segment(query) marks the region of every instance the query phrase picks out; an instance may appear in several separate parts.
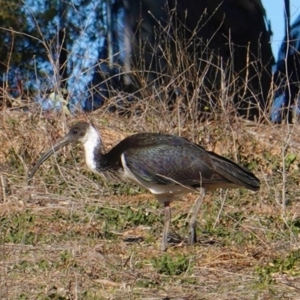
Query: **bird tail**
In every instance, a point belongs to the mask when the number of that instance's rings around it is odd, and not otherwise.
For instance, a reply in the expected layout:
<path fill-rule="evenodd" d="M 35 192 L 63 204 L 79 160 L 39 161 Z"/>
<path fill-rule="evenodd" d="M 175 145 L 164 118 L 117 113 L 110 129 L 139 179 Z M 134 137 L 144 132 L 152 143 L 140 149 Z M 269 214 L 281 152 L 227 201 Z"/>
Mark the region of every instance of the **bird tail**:
<path fill-rule="evenodd" d="M 253 191 L 258 191 L 260 188 L 260 180 L 251 172 L 247 169 L 237 164 L 230 160 L 216 154 L 217 153 L 209 152 L 212 157 L 212 161 L 215 169 L 219 174 L 227 180 L 233 183 L 246 188 Z"/>

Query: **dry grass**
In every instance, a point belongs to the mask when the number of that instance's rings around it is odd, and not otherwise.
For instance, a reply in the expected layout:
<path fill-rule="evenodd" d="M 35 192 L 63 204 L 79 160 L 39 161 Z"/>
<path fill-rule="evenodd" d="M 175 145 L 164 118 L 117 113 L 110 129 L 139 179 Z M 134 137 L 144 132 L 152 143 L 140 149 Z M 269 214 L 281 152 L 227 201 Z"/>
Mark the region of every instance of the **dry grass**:
<path fill-rule="evenodd" d="M 134 186 L 104 181 L 88 171 L 84 164 L 81 147 L 65 149 L 45 163 L 36 174 L 31 186 L 26 186 L 26 172 L 39 155 L 67 131 L 68 124 L 76 121 L 71 117 L 38 113 L 35 107 L 26 112 L 5 110 L 1 112 L 0 159 L 1 166 L 0 239 L 0 291 L 1 299 L 229 299 L 299 299 L 300 285 L 300 248 L 299 239 L 300 229 L 299 150 L 298 125 L 278 126 L 267 124 L 260 125 L 238 119 L 216 119 L 201 123 L 186 117 L 176 110 L 167 112 L 163 106 L 159 113 L 149 101 L 140 114 L 122 118 L 108 113 L 105 108 L 89 115 L 76 116 L 76 120 L 80 119 L 93 121 L 102 134 L 107 149 L 129 134 L 140 131 L 161 131 L 179 134 L 202 144 L 208 149 L 231 158 L 249 167 L 262 180 L 261 192 L 254 193 L 243 190 L 220 191 L 207 195 L 198 218 L 198 229 L 199 243 L 191 247 L 182 242 L 171 246 L 166 253 L 160 253 L 159 248 L 162 225 L 160 207 L 150 194 Z M 196 196 L 191 194 L 173 204 L 172 230 L 181 236 L 186 236 L 186 218 Z"/>

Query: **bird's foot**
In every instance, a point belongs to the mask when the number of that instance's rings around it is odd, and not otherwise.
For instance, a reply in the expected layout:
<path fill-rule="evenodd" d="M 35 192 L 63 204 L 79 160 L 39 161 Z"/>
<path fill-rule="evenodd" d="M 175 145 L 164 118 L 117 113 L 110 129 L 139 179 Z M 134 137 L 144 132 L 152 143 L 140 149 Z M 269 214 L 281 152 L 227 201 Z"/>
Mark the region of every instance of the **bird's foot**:
<path fill-rule="evenodd" d="M 165 243 L 163 242 L 162 241 L 161 247 L 161 251 L 166 251 L 168 247 L 168 245 L 178 245 L 183 242 L 184 242 L 183 238 L 179 235 L 178 234 L 173 232 L 174 233 L 168 233 L 167 235 L 167 239 Z"/>
<path fill-rule="evenodd" d="M 178 234 L 174 232 L 172 233 L 168 233 L 168 243 L 173 244 L 180 244 L 183 240 L 183 238 Z"/>
<path fill-rule="evenodd" d="M 140 236 L 136 236 L 138 237 L 127 237 L 123 239 L 123 242 L 130 243 L 139 243 L 144 241 L 144 238 Z"/>

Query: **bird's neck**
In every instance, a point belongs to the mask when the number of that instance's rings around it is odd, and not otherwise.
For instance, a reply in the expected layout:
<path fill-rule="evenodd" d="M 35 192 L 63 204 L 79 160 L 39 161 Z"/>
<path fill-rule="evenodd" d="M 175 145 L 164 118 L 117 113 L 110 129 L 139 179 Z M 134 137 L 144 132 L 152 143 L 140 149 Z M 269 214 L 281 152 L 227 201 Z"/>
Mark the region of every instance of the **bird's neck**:
<path fill-rule="evenodd" d="M 101 156 L 101 138 L 99 134 L 96 129 L 92 126 L 90 126 L 82 142 L 84 147 L 85 153 L 85 157 L 86 163 L 89 169 L 93 171 L 97 171 L 97 165 L 98 161 Z"/>

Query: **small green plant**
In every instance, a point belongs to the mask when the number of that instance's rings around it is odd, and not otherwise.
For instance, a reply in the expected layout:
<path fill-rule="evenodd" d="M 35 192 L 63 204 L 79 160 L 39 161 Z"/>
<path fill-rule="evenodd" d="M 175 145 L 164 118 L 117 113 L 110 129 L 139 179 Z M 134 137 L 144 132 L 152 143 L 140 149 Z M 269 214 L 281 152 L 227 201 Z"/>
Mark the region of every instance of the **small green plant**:
<path fill-rule="evenodd" d="M 37 234 L 31 230 L 35 226 L 34 224 L 35 218 L 29 210 L 27 210 L 23 213 L 19 213 L 8 218 L 4 217 L 0 218 L 0 226 L 1 230 L 5 235 L 5 241 L 12 243 L 20 243 L 28 245 L 36 243 L 38 238 Z"/>
<path fill-rule="evenodd" d="M 22 293 L 23 294 L 21 294 L 15 299 L 20 300 L 25 300 L 29 299 L 29 297 Z"/>
<path fill-rule="evenodd" d="M 259 284 L 263 286 L 268 286 L 275 283 L 273 282 L 275 282 L 272 275 L 272 271 L 270 267 L 268 266 L 265 266 L 261 267 L 256 267 L 256 272 L 259 277 Z"/>
<path fill-rule="evenodd" d="M 152 260 L 152 264 L 156 271 L 161 274 L 168 275 L 180 275 L 189 271 L 191 267 L 191 259 L 181 254 L 179 254 L 176 256 L 172 256 L 172 254 L 167 253 L 157 258 L 153 259 Z"/>
<path fill-rule="evenodd" d="M 126 205 L 119 209 L 115 209 L 111 207 L 107 207 L 105 206 L 101 207 L 87 206 L 86 208 L 87 212 L 92 213 L 96 219 L 104 222 L 103 224 L 108 231 L 110 227 L 111 228 L 119 230 L 131 226 L 145 225 L 149 226 L 160 222 L 160 217 L 152 212 L 147 210 L 142 207 L 136 208 Z"/>
<path fill-rule="evenodd" d="M 60 261 L 57 262 L 57 266 L 58 265 L 65 268 L 67 267 L 68 268 L 73 267 L 77 267 L 77 264 L 71 251 L 65 250 L 63 251 L 61 251 L 59 257 L 60 255 Z"/>
<path fill-rule="evenodd" d="M 149 226 L 154 224 L 160 221 L 160 217 L 157 215 L 144 209 L 140 209 L 134 210 L 129 206 L 124 207 L 124 219 L 129 223 L 136 226 L 137 225 L 147 225 Z"/>
<path fill-rule="evenodd" d="M 298 218 L 296 219 L 288 222 L 288 223 L 290 227 L 290 228 L 294 235 L 298 235 L 300 232 L 300 218 Z"/>
<path fill-rule="evenodd" d="M 137 280 L 136 285 L 137 287 L 144 288 L 149 288 L 157 286 L 158 284 L 157 282 L 153 280 L 140 278 L 140 279 Z"/>
<path fill-rule="evenodd" d="M 297 157 L 296 154 L 292 153 L 288 154 L 287 154 L 285 158 L 285 165 L 288 170 L 289 168 L 294 161 L 295 161 Z"/>
<path fill-rule="evenodd" d="M 33 273 L 39 271 L 44 271 L 48 270 L 51 266 L 51 263 L 48 261 L 44 259 L 42 259 L 42 260 L 34 262 L 26 260 L 23 260 L 14 265 L 13 268 L 15 270 L 19 270 L 17 271 L 25 273 L 29 272 Z"/>
<path fill-rule="evenodd" d="M 279 168 L 280 168 L 280 162 L 281 160 L 279 156 L 275 156 L 271 153 L 266 151 L 266 152 L 263 153 L 264 158 L 268 163 L 268 164 L 271 168 L 271 169 L 275 170 Z"/>
<path fill-rule="evenodd" d="M 297 250 L 293 251 L 286 257 L 284 258 L 277 258 L 272 261 L 265 266 L 261 266 L 256 268 L 256 272 L 259 276 L 259 281 L 261 284 L 268 285 L 275 283 L 275 281 L 272 275 L 277 273 L 284 274 L 288 274 L 291 276 L 299 276 L 300 274 L 300 249 Z"/>

